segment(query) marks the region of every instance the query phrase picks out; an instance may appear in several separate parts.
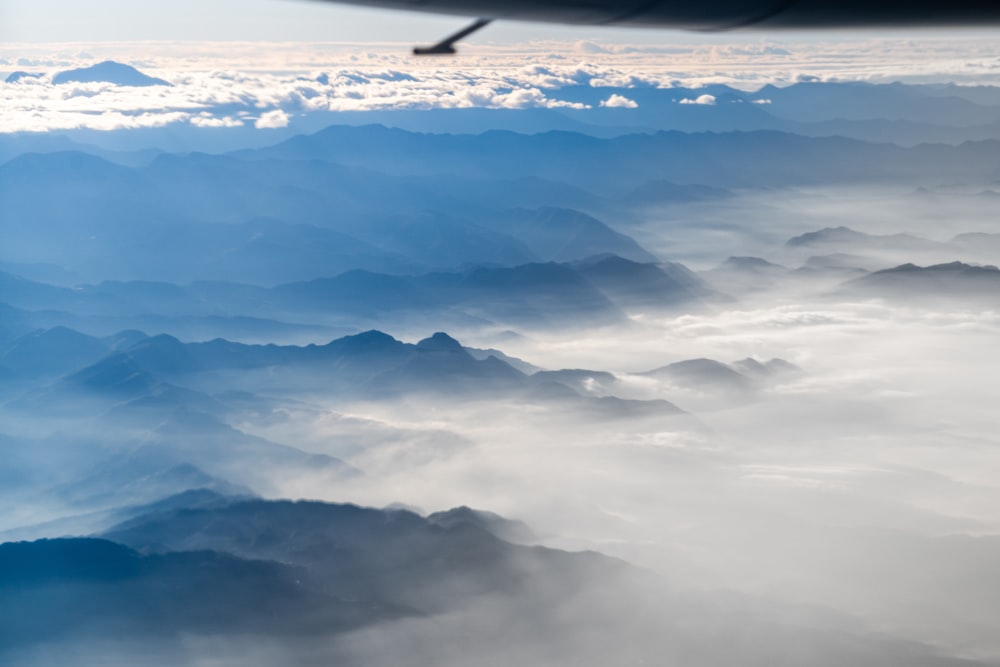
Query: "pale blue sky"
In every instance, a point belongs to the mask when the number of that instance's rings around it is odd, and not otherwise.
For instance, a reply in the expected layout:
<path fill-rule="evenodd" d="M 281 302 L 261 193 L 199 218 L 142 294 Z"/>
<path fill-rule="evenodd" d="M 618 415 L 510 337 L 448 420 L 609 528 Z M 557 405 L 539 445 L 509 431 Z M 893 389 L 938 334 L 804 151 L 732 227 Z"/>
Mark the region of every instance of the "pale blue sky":
<path fill-rule="evenodd" d="M 375 10 L 313 0 L 0 0 L 0 42 L 21 42 L 172 40 L 274 40 L 382 42 L 388 41 L 423 42 L 441 37 L 464 26 L 465 18 L 418 13 Z M 568 40 L 589 39 L 607 42 L 638 42 L 647 43 L 688 41 L 728 43 L 761 37 L 748 32 L 712 34 L 671 31 L 528 24 L 513 22 L 504 22 L 489 27 L 479 38 L 496 42 L 531 40 Z M 790 33 L 769 34 L 787 40 L 794 37 Z M 824 40 L 834 36 L 824 32 Z"/>
<path fill-rule="evenodd" d="M 464 18 L 417 13 L 374 10 L 312 0 L 161 0 L 157 2 L 129 0 L 0 0 L 0 40 L 12 42 L 159 40 L 234 40 L 383 41 L 426 41 L 458 29 L 466 22 Z M 537 26 L 516 22 L 490 28 L 490 39 L 519 39 L 576 38 L 584 32 L 612 38 L 619 30 L 586 30 L 561 26 Z M 630 36 L 638 36 L 635 31 L 627 31 Z"/>

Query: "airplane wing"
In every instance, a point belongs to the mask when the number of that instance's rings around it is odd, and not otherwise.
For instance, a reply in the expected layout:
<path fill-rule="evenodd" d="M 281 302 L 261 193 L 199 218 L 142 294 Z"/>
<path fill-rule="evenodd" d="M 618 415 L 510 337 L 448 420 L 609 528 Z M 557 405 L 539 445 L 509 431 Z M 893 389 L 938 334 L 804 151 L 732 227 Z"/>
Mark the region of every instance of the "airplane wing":
<path fill-rule="evenodd" d="M 1000 0 L 327 0 L 358 5 L 451 14 L 488 19 L 500 19 L 590 25 L 628 25 L 714 31 L 745 27 L 766 28 L 908 27 L 987 26 L 1000 24 Z"/>

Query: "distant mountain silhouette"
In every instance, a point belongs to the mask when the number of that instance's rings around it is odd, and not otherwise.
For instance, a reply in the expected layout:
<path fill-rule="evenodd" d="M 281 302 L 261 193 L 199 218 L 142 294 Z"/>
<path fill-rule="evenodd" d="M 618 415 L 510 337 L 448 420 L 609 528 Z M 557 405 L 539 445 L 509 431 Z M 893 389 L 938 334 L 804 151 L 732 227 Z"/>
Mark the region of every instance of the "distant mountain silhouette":
<path fill-rule="evenodd" d="M 483 202 L 496 197 L 485 178 L 477 195 L 474 188 L 457 189 L 466 195 L 456 199 L 456 189 L 437 179 L 425 185 L 420 176 L 395 176 L 318 161 L 239 160 L 225 156 L 162 156 L 141 167 L 129 168 L 76 152 L 51 152 L 38 155 L 23 155 L 0 167 L 0 195 L 20 231 L 15 249 L 28 262 L 72 266 L 78 273 L 100 280 L 140 279 L 166 281 L 221 280 L 268 285 L 330 276 L 354 269 L 399 274 L 486 264 L 510 266 L 534 262 L 576 260 L 598 253 L 618 253 L 635 260 L 652 261 L 652 256 L 631 239 L 589 215 L 562 208 L 509 209 L 522 201 L 515 192 L 501 202 Z M 140 216 L 145 221 L 140 235 L 132 222 Z M 80 238 L 87 239 L 88 254 L 79 253 Z M 62 193 L 59 198 L 45 197 L 54 187 Z M 122 254 L 121 243 L 127 243 L 130 253 Z M 44 234 L 48 245 L 36 242 Z"/>
<path fill-rule="evenodd" d="M 0 346 L 0 367 L 24 377 L 48 377 L 66 374 L 93 363 L 110 352 L 110 347 L 103 341 L 65 327 L 57 327 L 47 330 L 38 330 L 17 339 L 8 346 Z"/>
<path fill-rule="evenodd" d="M 154 392 L 160 393 L 168 389 L 168 385 L 151 373 L 142 368 L 135 360 L 123 353 L 116 353 L 67 377 L 63 384 L 66 388 L 77 387 L 92 393 L 107 395 L 119 399 L 136 399 Z"/>
<path fill-rule="evenodd" d="M 574 264 L 579 273 L 597 287 L 615 303 L 627 308 L 671 308 L 679 306 L 691 307 L 701 304 L 722 301 L 725 297 L 711 288 L 693 272 L 678 263 L 639 263 L 614 255 L 599 255 Z"/>
<path fill-rule="evenodd" d="M 873 273 L 845 283 L 836 292 L 841 295 L 857 295 L 907 301 L 923 301 L 932 300 L 943 305 L 989 304 L 994 305 L 1000 303 L 1000 269 L 994 266 L 976 266 L 957 261 L 923 267 L 912 264 L 906 264 Z"/>
<path fill-rule="evenodd" d="M 33 79 L 42 78 L 44 75 L 40 73 L 31 73 L 23 71 L 15 71 L 6 77 L 5 83 L 16 83 L 24 79 Z"/>
<path fill-rule="evenodd" d="M 527 175 L 565 182 L 592 192 L 625 195 L 652 176 L 678 184 L 703 184 L 718 188 L 785 186 L 810 184 L 935 181 L 946 177 L 943 165 L 948 164 L 949 182 L 965 179 L 977 182 L 992 169 L 996 141 L 970 142 L 958 146 L 924 145 L 908 148 L 835 137 L 812 138 L 771 131 L 687 134 L 675 131 L 601 139 L 568 132 L 551 132 L 530 136 L 498 131 L 474 135 L 420 135 L 382 126 L 344 127 L 332 126 L 312 135 L 297 137 L 272 147 L 237 154 L 247 159 L 328 160 L 398 175 L 459 173 L 476 177 L 508 178 Z"/>
<path fill-rule="evenodd" d="M 465 347 L 465 349 L 474 359 L 483 360 L 491 356 L 503 361 L 512 367 L 527 375 L 530 375 L 543 369 L 516 357 L 512 357 L 495 348 L 489 348 L 485 349 L 477 348 Z"/>
<path fill-rule="evenodd" d="M 817 122 L 835 119 L 857 120 L 876 119 L 898 122 L 939 123 L 945 118 L 957 125 L 973 126 L 987 124 L 994 120 L 988 107 L 997 100 L 987 94 L 963 91 L 957 85 L 911 85 L 896 83 L 881 85 L 864 82 L 815 82 L 800 82 L 788 87 L 767 85 L 754 93 L 753 97 L 771 100 L 771 111 L 805 122 Z"/>
<path fill-rule="evenodd" d="M 757 379 L 769 380 L 797 374 L 802 372 L 798 366 L 780 358 L 774 358 L 762 363 L 754 358 L 747 358 L 734 362 L 730 365 L 736 370 L 746 376 Z"/>
<path fill-rule="evenodd" d="M 503 361 L 491 356 L 481 360 L 475 359 L 457 341 L 446 334 L 438 332 L 431 337 L 420 341 L 403 363 L 372 378 L 370 388 L 378 393 L 405 391 L 413 392 L 444 391 L 457 397 L 465 395 L 480 396 L 495 392 L 508 394 L 525 386 L 526 376 Z"/>
<path fill-rule="evenodd" d="M 842 248 L 849 251 L 880 250 L 894 250 L 904 252 L 938 250 L 942 248 L 942 244 L 908 234 L 875 235 L 856 231 L 848 227 L 842 226 L 833 228 L 826 228 L 794 237 L 785 242 L 788 248 Z"/>
<path fill-rule="evenodd" d="M 609 392 L 617 382 L 617 378 L 611 373 L 603 371 L 594 371 L 582 369 L 564 369 L 552 371 L 539 371 L 531 375 L 532 380 L 536 382 L 556 382 L 571 388 L 575 391 L 585 395 L 592 393 L 602 393 Z"/>
<path fill-rule="evenodd" d="M 753 384 L 747 377 L 720 362 L 710 359 L 701 358 L 678 362 L 646 372 L 644 375 L 669 381 L 692 389 L 706 389 L 730 392 L 747 392 L 753 390 Z"/>
<path fill-rule="evenodd" d="M 148 76 L 131 66 L 111 61 L 104 61 L 88 67 L 63 71 L 53 75 L 52 82 L 56 85 L 73 82 L 87 83 L 94 82 L 107 82 L 122 86 L 132 86 L 136 87 L 161 85 L 166 86 L 173 85 L 165 80 Z"/>
<path fill-rule="evenodd" d="M 738 295 L 766 290 L 773 287 L 789 273 L 789 268 L 768 261 L 758 257 L 743 257 L 729 257 L 719 265 L 709 270 L 699 272 L 698 275 L 714 288 L 728 294 Z"/>
<path fill-rule="evenodd" d="M 801 369 L 787 361 L 777 358 L 764 362 L 749 358 L 727 364 L 711 359 L 702 358 L 681 361 L 646 372 L 641 375 L 659 379 L 683 388 L 712 395 L 749 397 L 768 386 L 801 373 Z"/>
<path fill-rule="evenodd" d="M 808 257 L 800 268 L 810 270 L 830 271 L 863 272 L 877 269 L 872 259 L 861 255 L 846 253 L 831 253 L 822 255 L 815 255 Z"/>
<path fill-rule="evenodd" d="M 25 265 L 59 265 L 92 282 L 139 279 L 183 283 L 201 280 L 247 282 L 264 286 L 328 277 L 355 269 L 395 275 L 457 270 L 483 264 L 504 266 L 573 261 L 608 252 L 640 263 L 652 260 L 651 253 L 615 227 L 609 214 L 591 215 L 573 209 L 618 211 L 639 184 L 663 180 L 684 189 L 778 187 L 821 184 L 978 181 L 991 170 L 997 146 L 989 141 L 907 148 L 849 140 L 841 137 L 809 138 L 775 132 L 628 135 L 605 140 L 561 131 L 530 136 L 499 132 L 476 135 L 422 135 L 384 127 L 333 127 L 268 148 L 225 155 L 162 155 L 133 168 L 74 151 L 21 154 L 0 166 L 0 197 L 13 227 L 6 237 L 7 252 Z M 864 239 L 870 245 L 899 248 L 903 238 Z M 504 183 L 502 196 L 492 185 Z"/>
<path fill-rule="evenodd" d="M 547 261 L 568 262 L 603 254 L 613 254 L 635 262 L 657 262 L 657 258 L 643 248 L 633 239 L 612 229 L 598 219 L 575 210 L 551 207 L 544 207 L 534 210 L 520 209 L 502 212 L 493 225 L 518 239 L 540 259 Z"/>
<path fill-rule="evenodd" d="M 75 328 L 111 326 L 187 332 L 214 331 L 233 338 L 244 332 L 255 338 L 268 337 L 318 318 L 341 330 L 359 325 L 388 326 L 407 316 L 422 326 L 452 326 L 459 321 L 542 327 L 560 327 L 621 321 L 626 310 L 671 310 L 700 307 L 726 300 L 696 275 L 678 263 L 639 263 L 613 255 L 604 254 L 569 263 L 530 263 L 511 267 L 485 266 L 413 275 L 396 275 L 360 270 L 347 271 L 333 277 L 281 284 L 273 288 L 227 282 L 197 282 L 188 285 L 143 281 L 108 281 L 71 288 L 53 286 L 0 272 L 0 292 L 12 307 L 59 312 L 39 321 L 61 321 Z M 213 337 L 199 332 L 187 337 Z"/>
<path fill-rule="evenodd" d="M 227 495 L 253 495 L 249 488 L 211 475 L 190 462 L 176 463 L 177 457 L 155 455 L 148 446 L 137 448 L 131 458 L 123 461 L 114 456 L 106 458 L 97 469 L 77 479 L 57 485 L 52 490 L 54 496 L 80 510 L 97 508 L 97 514 L 84 521 L 78 516 L 66 521 L 61 532 L 53 531 L 58 526 L 48 526 L 50 535 L 80 533 L 92 524 L 94 530 L 103 530 L 137 514 L 136 507 L 157 506 L 168 499 L 200 492 Z M 36 534 L 47 526 L 33 528 Z M 182 506 L 192 506 L 189 501 Z"/>
<path fill-rule="evenodd" d="M 336 339 L 325 345 L 291 346 L 241 344 L 221 339 L 200 343 L 184 343 L 171 335 L 135 336 L 133 343 L 123 342 L 111 354 L 106 344 L 69 330 L 51 336 L 75 337 L 98 346 L 107 356 L 65 377 L 46 390 L 19 402 L 24 409 L 70 407 L 91 411 L 97 404 L 114 410 L 116 418 L 139 420 L 168 418 L 168 425 L 181 410 L 215 413 L 223 412 L 222 404 L 203 393 L 184 388 L 198 373 L 232 372 L 235 383 L 241 372 L 261 371 L 294 387 L 325 386 L 327 391 L 371 395 L 403 391 L 443 391 L 474 396 L 489 390 L 513 391 L 524 386 L 527 376 L 492 354 L 476 359 L 458 341 L 440 332 L 415 344 L 404 343 L 376 330 Z M 205 421 L 194 428 L 213 430 L 217 426 Z"/>

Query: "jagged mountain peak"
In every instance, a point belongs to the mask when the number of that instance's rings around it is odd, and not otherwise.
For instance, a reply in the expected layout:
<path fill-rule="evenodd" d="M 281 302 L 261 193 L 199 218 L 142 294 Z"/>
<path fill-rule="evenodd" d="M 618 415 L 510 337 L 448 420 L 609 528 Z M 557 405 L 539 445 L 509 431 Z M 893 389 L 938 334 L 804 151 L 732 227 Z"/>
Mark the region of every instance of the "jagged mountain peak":
<path fill-rule="evenodd" d="M 462 345 L 455 339 L 443 332 L 436 332 L 431 336 L 422 340 L 416 344 L 419 349 L 431 351 L 443 351 L 464 352 Z"/>

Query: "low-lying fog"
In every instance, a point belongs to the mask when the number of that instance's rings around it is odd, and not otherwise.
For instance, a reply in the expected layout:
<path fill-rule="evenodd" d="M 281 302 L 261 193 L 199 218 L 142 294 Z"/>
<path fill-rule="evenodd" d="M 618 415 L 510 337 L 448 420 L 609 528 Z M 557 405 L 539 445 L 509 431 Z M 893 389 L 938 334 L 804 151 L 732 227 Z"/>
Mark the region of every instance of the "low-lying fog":
<path fill-rule="evenodd" d="M 655 571 L 672 587 L 736 591 L 774 602 L 823 607 L 855 617 L 877 632 L 937 646 L 950 655 L 1000 661 L 1000 456 L 996 406 L 1000 404 L 1000 311 L 973 303 L 938 308 L 837 293 L 837 285 L 851 278 L 850 268 L 817 276 L 783 275 L 712 310 L 690 314 L 633 312 L 623 325 L 553 331 L 448 331 L 469 348 L 493 348 L 547 370 L 576 369 L 611 372 L 575 375 L 578 389 L 588 396 L 668 401 L 689 414 L 650 413 L 621 415 L 524 399 L 412 393 L 382 400 L 352 399 L 315 389 L 283 395 L 274 408 L 240 413 L 230 425 L 246 433 L 343 460 L 365 474 L 333 481 L 321 473 L 282 477 L 254 471 L 269 482 L 268 497 L 308 498 L 381 507 L 396 503 L 427 513 L 465 504 L 526 521 L 545 546 L 602 552 Z M 875 190 L 755 193 L 721 201 L 668 206 L 612 223 L 661 257 L 707 273 L 730 256 L 756 256 L 794 270 L 814 254 L 845 253 L 885 269 L 906 262 L 989 261 L 988 247 L 963 252 L 947 243 L 959 233 L 990 231 L 992 205 L 975 191 L 921 193 Z M 841 226 L 872 235 L 915 234 L 941 246 L 862 240 L 818 247 L 787 247 L 785 240 L 822 228 Z M 734 379 L 703 363 L 684 375 L 649 372 L 683 360 L 709 359 L 736 369 L 748 357 L 763 364 L 777 358 L 779 371 Z M 354 636 L 350 649 L 389 660 L 376 632 Z M 432 331 L 386 331 L 413 343 Z M 264 381 L 238 389 L 272 397 Z"/>
<path fill-rule="evenodd" d="M 799 289 L 778 289 L 707 314 L 668 316 L 635 315 L 629 326 L 562 334 L 462 338 L 469 347 L 494 347 L 544 368 L 612 371 L 615 382 L 595 378 L 581 386 L 594 395 L 669 400 L 694 416 L 602 420 L 549 410 L 527 402 L 455 401 L 410 396 L 403 400 L 352 404 L 310 396 L 310 408 L 238 427 L 278 441 L 343 458 L 369 475 L 335 486 L 288 479 L 280 486 L 284 495 L 383 505 L 397 501 L 429 511 L 465 504 L 524 519 L 551 546 L 597 550 L 651 568 L 673 583 L 750 592 L 781 601 L 829 606 L 862 618 L 878 630 L 943 645 L 969 656 L 1000 658 L 1000 589 L 996 576 L 1000 553 L 1000 453 L 996 432 L 1000 387 L 993 374 L 1000 359 L 1000 312 L 972 307 L 941 310 L 871 301 L 804 297 Z M 685 223 L 683 248 L 702 246 L 716 263 L 727 254 L 759 254 L 779 262 L 792 253 L 773 240 L 841 223 L 870 234 L 912 233 L 944 241 L 961 232 L 988 229 L 988 210 L 979 202 L 955 213 L 951 206 L 966 194 L 920 200 L 826 193 L 761 195 L 726 206 L 726 219 L 739 231 L 710 248 L 713 233 Z M 697 387 L 641 374 L 680 360 L 704 358 L 730 363 L 750 357 L 762 362 L 778 357 L 799 367 L 749 391 L 708 382 Z M 645 223 L 643 241 L 671 259 L 689 259 L 673 243 L 671 225 L 655 244 L 656 225 Z M 731 242 L 759 235 L 768 241 L 752 252 Z M 907 261 L 898 251 L 886 267 Z"/>
<path fill-rule="evenodd" d="M 286 422 L 238 424 L 241 429 L 312 451 L 338 456 L 370 474 L 332 487 L 297 478 L 280 483 L 281 495 L 385 505 L 397 501 L 429 511 L 465 504 L 524 519 L 552 546 L 595 549 L 656 570 L 673 582 L 747 591 L 786 601 L 827 605 L 865 618 L 880 629 L 998 656 L 1000 647 L 990 629 L 1000 624 L 1000 605 L 993 559 L 999 557 L 1000 491 L 995 411 L 1000 389 L 989 370 L 997 363 L 998 313 L 937 313 L 855 304 L 811 308 L 805 304 L 644 322 L 627 330 L 580 336 L 575 340 L 523 339 L 507 347 L 518 356 L 552 368 L 610 369 L 620 378 L 612 389 L 616 396 L 667 399 L 697 416 L 592 422 L 578 414 L 559 415 L 533 405 L 418 399 L 350 405 L 310 401 L 324 410 L 288 410 Z M 724 361 L 782 357 L 802 370 L 750 396 L 727 396 L 721 391 L 687 389 L 631 373 L 698 356 Z"/>

